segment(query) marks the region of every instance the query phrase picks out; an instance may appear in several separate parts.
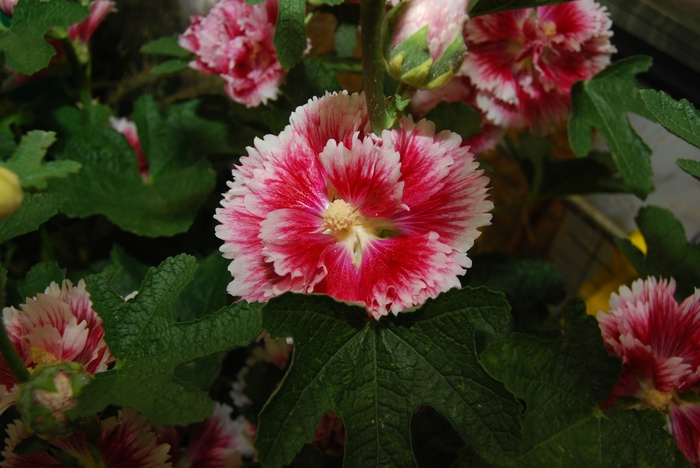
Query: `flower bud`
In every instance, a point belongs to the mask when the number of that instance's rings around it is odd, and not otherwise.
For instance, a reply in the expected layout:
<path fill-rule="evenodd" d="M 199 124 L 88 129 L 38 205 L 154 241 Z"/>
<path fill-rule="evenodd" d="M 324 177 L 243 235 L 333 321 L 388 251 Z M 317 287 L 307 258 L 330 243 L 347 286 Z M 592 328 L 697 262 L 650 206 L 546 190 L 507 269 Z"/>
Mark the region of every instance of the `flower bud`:
<path fill-rule="evenodd" d="M 19 209 L 24 196 L 19 178 L 15 173 L 4 167 L 0 167 L 0 219 L 6 218 Z"/>
<path fill-rule="evenodd" d="M 75 424 L 79 419 L 77 411 L 77 397 L 85 386 L 92 380 L 93 376 L 88 372 L 84 370 L 82 365 L 74 362 L 62 362 L 55 364 L 46 364 L 40 365 L 35 368 L 29 381 L 21 385 L 16 401 L 17 407 L 22 415 L 22 420 L 27 429 L 45 439 L 59 438 L 75 431 Z"/>
<path fill-rule="evenodd" d="M 446 84 L 459 69 L 466 54 L 463 31 L 468 19 L 467 10 L 468 0 L 404 0 L 394 7 L 386 16 L 382 31 L 382 43 L 385 66 L 389 75 L 405 84 L 422 89 L 436 89 Z"/>

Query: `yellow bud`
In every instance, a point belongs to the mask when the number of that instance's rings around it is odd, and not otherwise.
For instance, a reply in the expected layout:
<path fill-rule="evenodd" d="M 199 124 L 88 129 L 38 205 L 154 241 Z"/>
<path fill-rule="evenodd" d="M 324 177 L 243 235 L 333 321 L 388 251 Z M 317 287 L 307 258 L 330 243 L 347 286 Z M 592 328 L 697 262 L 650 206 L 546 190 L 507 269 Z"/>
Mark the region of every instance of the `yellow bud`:
<path fill-rule="evenodd" d="M 0 167 L 0 219 L 4 219 L 14 213 L 20 206 L 24 197 L 19 178 L 15 173 L 3 167 Z"/>

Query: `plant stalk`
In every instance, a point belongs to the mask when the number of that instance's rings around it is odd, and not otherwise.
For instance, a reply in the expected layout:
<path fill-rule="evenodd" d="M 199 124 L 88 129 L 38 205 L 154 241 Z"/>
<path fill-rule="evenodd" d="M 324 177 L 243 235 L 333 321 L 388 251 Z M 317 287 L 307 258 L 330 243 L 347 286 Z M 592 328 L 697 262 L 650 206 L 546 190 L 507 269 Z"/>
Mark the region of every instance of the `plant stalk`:
<path fill-rule="evenodd" d="M 80 100 L 87 108 L 91 103 L 92 97 L 88 77 L 78 58 L 73 44 L 69 37 L 67 37 L 60 40 L 72 71 L 73 78 L 74 77 Z"/>
<path fill-rule="evenodd" d="M 383 20 L 386 0 L 361 0 L 361 15 L 360 19 L 362 51 L 362 65 L 364 88 L 372 132 L 378 135 L 387 127 L 387 117 L 385 107 L 385 99 L 383 89 L 383 60 L 381 50 L 381 28 Z"/>

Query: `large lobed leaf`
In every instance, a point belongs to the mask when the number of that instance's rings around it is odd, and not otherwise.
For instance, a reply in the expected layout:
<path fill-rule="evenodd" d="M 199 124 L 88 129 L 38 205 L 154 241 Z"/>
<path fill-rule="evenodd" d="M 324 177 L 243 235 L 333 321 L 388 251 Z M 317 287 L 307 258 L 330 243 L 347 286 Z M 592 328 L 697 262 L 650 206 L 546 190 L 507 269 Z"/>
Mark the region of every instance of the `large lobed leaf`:
<path fill-rule="evenodd" d="M 468 440 L 483 457 L 495 462 L 508 462 L 515 453 L 519 435 L 518 415 L 520 407 L 502 385 L 487 375 L 477 360 L 473 336 L 476 330 L 492 333 L 502 328 L 508 320 L 508 306 L 501 294 L 481 289 L 466 288 L 449 292 L 429 301 L 416 312 L 377 322 L 368 317 L 365 309 L 344 304 L 327 297 L 286 294 L 267 303 L 263 310 L 263 325 L 272 338 L 293 336 L 295 347 L 290 368 L 282 383 L 260 414 L 257 439 L 258 457 L 264 466 L 278 467 L 290 462 L 306 442 L 310 442 L 319 421 L 325 412 L 332 411 L 343 420 L 346 432 L 344 466 L 382 466 L 415 467 L 416 462 L 411 445 L 411 417 L 422 404 L 431 406 L 446 417 L 464 440 Z"/>
<path fill-rule="evenodd" d="M 671 212 L 663 208 L 651 206 L 641 208 L 636 218 L 637 224 L 647 244 L 647 251 L 646 256 L 628 240 L 624 239 L 616 240 L 617 245 L 627 257 L 642 277 L 653 276 L 667 278 L 675 278 L 677 286 L 676 299 L 683 299 L 693 293 L 695 288 L 700 286 L 700 245 L 694 245 L 688 242 L 683 225 L 675 218 Z"/>
<path fill-rule="evenodd" d="M 4 51 L 7 65 L 15 71 L 30 75 L 48 66 L 51 59 L 56 53 L 55 49 L 44 40 L 44 34 L 51 28 L 66 28 L 85 19 L 88 15 L 88 8 L 77 2 L 69 0 L 22 0 L 17 3 L 13 10 L 12 22 L 9 28 L 0 33 L 0 48 Z"/>
<path fill-rule="evenodd" d="M 553 339 L 544 339 L 515 333 L 509 341 L 492 344 L 481 356 L 483 365 L 491 374 L 505 382 L 507 388 L 526 403 L 526 411 L 522 418 L 524 441 L 522 445 L 522 456 L 516 463 L 517 467 L 595 467 L 644 466 L 688 467 L 674 440 L 664 429 L 665 419 L 664 414 L 650 410 L 643 411 L 629 410 L 605 416 L 597 407 L 606 399 L 619 378 L 621 364 L 619 359 L 607 355 L 596 319 L 586 315 L 584 302 L 576 298 L 564 306 L 564 330 L 562 335 Z"/>
<path fill-rule="evenodd" d="M 214 404 L 205 391 L 176 379 L 174 374 L 177 366 L 217 353 L 246 345 L 261 332 L 261 319 L 258 305 L 240 302 L 194 321 L 175 323 L 171 316 L 171 305 L 192 278 L 197 267 L 195 258 L 183 254 L 166 260 L 157 267 L 149 270 L 136 297 L 127 301 L 117 294 L 106 278 L 100 275 L 90 276 L 86 281 L 94 309 L 103 320 L 106 341 L 116 360 L 115 368 L 98 374 L 80 396 L 78 409 L 86 416 L 102 410 L 109 404 L 134 407 L 156 425 L 185 425 L 209 417 Z"/>
<path fill-rule="evenodd" d="M 107 114 L 97 105 L 82 112 L 69 108 L 63 108 L 58 117 L 64 127 L 73 134 L 59 157 L 76 159 L 84 166 L 80 173 L 66 178 L 51 188 L 66 199 L 62 209 L 68 216 L 79 217 L 103 214 L 122 229 L 146 236 L 168 236 L 187 231 L 199 208 L 214 187 L 215 175 L 205 155 L 211 152 L 226 151 L 225 130 L 223 124 L 202 119 L 196 115 L 197 101 L 174 105 L 163 115 L 158 110 L 157 103 L 149 96 L 143 96 L 135 104 L 134 116 L 143 150 L 149 165 L 148 179 L 143 180 L 139 173 L 136 155 L 126 139 L 114 130 L 106 126 Z"/>
<path fill-rule="evenodd" d="M 651 151 L 631 126 L 627 113 L 631 112 L 647 117 L 651 117 L 640 98 L 639 93 L 640 88 L 635 79 L 636 74 L 646 71 L 651 65 L 651 58 L 646 56 L 637 56 L 618 61 L 589 80 L 576 83 L 572 89 L 572 114 L 569 121 L 569 138 L 573 151 L 580 157 L 586 156 L 591 148 L 591 127 L 597 128 L 611 149 L 612 155 L 626 184 L 633 193 L 644 200 L 653 187 L 653 172 L 651 164 Z"/>
<path fill-rule="evenodd" d="M 26 194 L 19 209 L 9 217 L 0 220 L 0 243 L 23 234 L 36 230 L 42 224 L 56 214 L 57 214 L 63 200 L 61 197 L 48 193 L 41 194 Z"/>

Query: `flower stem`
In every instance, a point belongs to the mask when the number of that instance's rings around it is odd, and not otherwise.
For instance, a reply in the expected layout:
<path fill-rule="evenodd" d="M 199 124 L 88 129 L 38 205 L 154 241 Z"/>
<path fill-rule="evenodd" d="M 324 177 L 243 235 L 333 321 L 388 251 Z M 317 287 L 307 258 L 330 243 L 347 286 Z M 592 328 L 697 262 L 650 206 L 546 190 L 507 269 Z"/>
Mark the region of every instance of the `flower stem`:
<path fill-rule="evenodd" d="M 9 368 L 21 383 L 27 382 L 30 378 L 30 373 L 24 365 L 21 359 L 10 340 L 2 317 L 0 317 L 0 351 Z M 0 289 L 2 293 L 2 303 L 0 306 L 4 305 L 4 298 L 5 284 L 7 276 L 7 272 L 4 268 L 0 267 Z"/>
<path fill-rule="evenodd" d="M 88 77 L 78 58 L 73 44 L 70 38 L 64 38 L 60 40 L 72 71 L 72 74 L 75 80 L 81 102 L 86 107 L 90 105 L 92 99 Z"/>
<path fill-rule="evenodd" d="M 387 117 L 385 109 L 385 99 L 383 89 L 383 69 L 381 49 L 381 30 L 386 0 L 361 0 L 361 21 L 362 65 L 364 86 L 372 132 L 378 135 L 387 127 Z"/>

